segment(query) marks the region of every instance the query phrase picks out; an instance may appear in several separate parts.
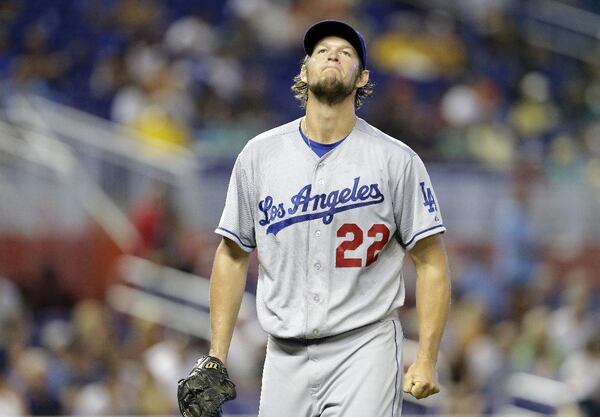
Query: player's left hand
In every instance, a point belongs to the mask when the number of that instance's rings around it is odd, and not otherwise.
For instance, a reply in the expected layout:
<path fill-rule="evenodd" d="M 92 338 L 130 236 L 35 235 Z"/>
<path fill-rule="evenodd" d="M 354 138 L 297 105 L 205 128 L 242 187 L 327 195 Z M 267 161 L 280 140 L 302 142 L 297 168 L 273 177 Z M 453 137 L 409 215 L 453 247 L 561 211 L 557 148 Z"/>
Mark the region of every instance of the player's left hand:
<path fill-rule="evenodd" d="M 417 360 L 413 365 L 411 365 L 404 376 L 403 391 L 410 394 L 417 399 L 422 399 L 439 392 L 439 388 L 437 380 L 437 374 L 434 364 L 430 362 Z"/>
<path fill-rule="evenodd" d="M 180 412 L 185 417 L 219 417 L 222 415 L 221 410 L 221 406 L 224 402 L 236 398 L 236 392 L 234 383 L 229 379 L 228 372 L 221 360 L 212 356 L 206 355 L 199 359 L 188 377 L 179 381 L 177 393 Z"/>

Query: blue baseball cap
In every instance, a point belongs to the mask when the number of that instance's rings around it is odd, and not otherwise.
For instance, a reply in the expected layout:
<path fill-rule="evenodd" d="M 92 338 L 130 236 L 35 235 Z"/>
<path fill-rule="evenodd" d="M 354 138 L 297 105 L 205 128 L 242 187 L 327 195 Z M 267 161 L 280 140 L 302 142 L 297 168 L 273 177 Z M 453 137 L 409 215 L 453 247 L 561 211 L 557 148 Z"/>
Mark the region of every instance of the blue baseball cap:
<path fill-rule="evenodd" d="M 306 32 L 304 36 L 304 49 L 307 55 L 312 55 L 314 48 L 319 41 L 328 36 L 336 36 L 347 40 L 355 49 L 364 68 L 367 68 L 367 52 L 364 39 L 360 33 L 351 26 L 341 21 L 333 20 L 323 20 L 312 25 Z"/>

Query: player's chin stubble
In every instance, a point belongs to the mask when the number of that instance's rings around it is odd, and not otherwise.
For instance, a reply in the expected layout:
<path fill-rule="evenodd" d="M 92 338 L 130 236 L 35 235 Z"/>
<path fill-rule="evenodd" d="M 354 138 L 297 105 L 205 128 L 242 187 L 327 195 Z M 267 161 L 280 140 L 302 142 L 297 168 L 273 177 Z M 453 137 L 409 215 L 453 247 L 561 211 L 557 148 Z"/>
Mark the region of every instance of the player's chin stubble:
<path fill-rule="evenodd" d="M 334 105 L 339 103 L 352 94 L 358 75 L 357 73 L 351 82 L 346 84 L 337 78 L 324 77 L 313 83 L 308 82 L 308 87 L 316 99 L 320 102 L 330 105 Z"/>

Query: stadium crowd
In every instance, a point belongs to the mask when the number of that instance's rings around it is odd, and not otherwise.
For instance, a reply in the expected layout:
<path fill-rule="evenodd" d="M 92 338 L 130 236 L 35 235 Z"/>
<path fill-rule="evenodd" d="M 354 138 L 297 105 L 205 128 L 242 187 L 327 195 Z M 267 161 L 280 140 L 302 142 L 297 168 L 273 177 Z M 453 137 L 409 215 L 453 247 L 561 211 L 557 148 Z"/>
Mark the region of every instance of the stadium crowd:
<path fill-rule="evenodd" d="M 549 181 L 586 182 L 600 191 L 600 61 L 569 58 L 528 43 L 521 27 L 524 1 L 457 1 L 450 12 L 416 6 L 418 2 L 315 0 L 277 2 L 273 0 L 184 1 L 96 0 L 25 1 L 0 1 L 0 101 L 16 93 L 38 94 L 136 129 L 140 139 L 167 152 L 170 146 L 187 146 L 207 158 L 232 158 L 250 136 L 301 114 L 289 88 L 302 56 L 300 40 L 305 26 L 318 19 L 331 16 L 356 22 L 368 40 L 376 94 L 358 114 L 411 146 L 427 161 L 473 164 L 504 172 L 529 162 Z M 441 376 L 448 398 L 437 411 L 447 414 L 491 414 L 509 401 L 504 384 L 512 373 L 521 371 L 565 382 L 573 391 L 573 406 L 558 410 L 561 415 L 588 417 L 600 415 L 600 300 L 597 271 L 574 267 L 557 272 L 544 254 L 518 192 L 492 248 L 452 246 L 453 308 L 442 347 L 448 371 Z M 74 300 L 51 269 L 43 272 L 42 286 L 20 286 L 0 278 L 0 415 L 175 415 L 175 383 L 207 348 L 206 342 L 114 311 L 100 300 Z M 160 237 L 141 208 L 131 214 L 146 240 L 136 248 L 140 255 L 207 276 L 212 245 L 196 247 L 201 261 L 191 259 L 190 245 L 180 244 L 171 214 L 147 208 L 167 217 Z M 232 374 L 239 387 L 239 400 L 227 405 L 226 412 L 256 413 L 262 366 L 259 352 L 248 360 L 232 358 Z M 402 320 L 408 339 L 417 336 L 410 299 Z M 245 338 L 260 351 L 261 331 L 249 328 Z M 569 3 L 599 13 L 597 2 L 580 0 Z"/>
<path fill-rule="evenodd" d="M 99 300 L 48 299 L 44 288 L 19 288 L 11 281 L 2 278 L 0 282 L 0 412 L 3 416 L 48 415 L 176 415 L 175 381 L 184 376 L 198 357 L 207 351 L 207 342 L 113 310 Z M 454 415 L 478 415 L 495 412 L 511 401 L 506 390 L 507 378 L 514 372 L 524 372 L 567 383 L 573 404 L 558 410 L 557 416 L 597 416 L 600 405 L 600 335 L 598 327 L 598 299 L 594 301 L 589 279 L 582 270 L 572 270 L 559 286 L 559 280 L 546 265 L 539 265 L 529 286 L 504 288 L 496 281 L 484 254 L 473 254 L 474 259 L 455 264 L 454 271 L 453 306 L 442 349 L 444 365 L 441 377 L 446 399 L 435 408 L 436 412 Z M 238 400 L 226 405 L 227 413 L 256 414 L 265 339 L 261 331 L 254 326 L 245 326 L 237 331 L 230 358 L 230 371 L 238 386 Z M 408 306 L 403 312 L 404 332 L 408 338 L 416 338 L 415 309 Z M 506 304 L 499 307 L 493 291 L 504 291 Z"/>
<path fill-rule="evenodd" d="M 505 169 L 524 160 L 543 165 L 551 178 L 600 182 L 600 164 L 600 71 L 595 48 L 578 60 L 531 44 L 522 23 L 529 20 L 529 3 L 516 1 L 460 0 L 451 5 L 433 1 L 437 8 L 419 8 L 419 2 L 364 1 L 300 1 L 242 0 L 192 2 L 63 0 L 54 2 L 6 0 L 0 6 L 0 81 L 3 93 L 26 92 L 40 94 L 134 128 L 144 140 L 155 146 L 183 145 L 230 157 L 255 133 L 301 114 L 298 106 L 290 96 L 291 79 L 298 71 L 302 54 L 300 38 L 306 26 L 317 19 L 332 16 L 355 22 L 369 41 L 370 60 L 377 93 L 367 104 L 361 114 L 388 134 L 403 139 L 428 161 L 458 161 Z M 597 1 L 573 0 L 568 3 L 599 13 Z"/>

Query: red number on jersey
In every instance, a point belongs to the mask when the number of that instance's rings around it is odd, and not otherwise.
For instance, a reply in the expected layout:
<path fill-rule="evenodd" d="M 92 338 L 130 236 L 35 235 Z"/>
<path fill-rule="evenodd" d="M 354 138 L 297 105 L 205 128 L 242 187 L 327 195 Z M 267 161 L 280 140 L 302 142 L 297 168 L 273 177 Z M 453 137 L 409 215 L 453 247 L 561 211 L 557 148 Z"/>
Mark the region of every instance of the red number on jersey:
<path fill-rule="evenodd" d="M 345 223 L 337 230 L 337 237 L 345 238 L 352 233 L 352 239 L 342 241 L 336 250 L 336 267 L 362 267 L 362 258 L 348 258 L 345 254 L 345 250 L 356 250 L 363 242 L 363 238 L 364 234 L 362 229 L 358 225 L 351 223 Z M 376 238 L 380 236 L 380 240 L 375 240 L 367 249 L 366 267 L 370 265 L 377 260 L 378 254 L 386 245 L 390 236 L 390 229 L 384 224 L 374 224 L 368 231 L 368 236 Z"/>
<path fill-rule="evenodd" d="M 388 227 L 384 224 L 375 224 L 368 230 L 368 237 L 377 237 L 377 235 L 381 235 L 381 240 L 376 240 L 368 247 L 367 251 L 366 266 L 370 265 L 377 260 L 378 254 L 385 246 L 389 239 L 390 231 Z"/>
<path fill-rule="evenodd" d="M 353 239 L 342 241 L 336 250 L 336 267 L 340 268 L 343 267 L 360 267 L 362 264 L 362 258 L 348 258 L 344 255 L 346 250 L 356 250 L 363 242 L 363 232 L 357 224 L 345 223 L 337 230 L 337 237 L 345 237 L 349 234 L 353 235 Z"/>

